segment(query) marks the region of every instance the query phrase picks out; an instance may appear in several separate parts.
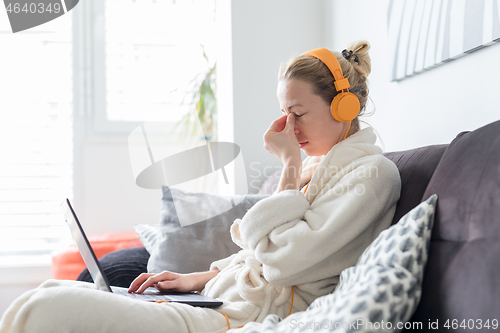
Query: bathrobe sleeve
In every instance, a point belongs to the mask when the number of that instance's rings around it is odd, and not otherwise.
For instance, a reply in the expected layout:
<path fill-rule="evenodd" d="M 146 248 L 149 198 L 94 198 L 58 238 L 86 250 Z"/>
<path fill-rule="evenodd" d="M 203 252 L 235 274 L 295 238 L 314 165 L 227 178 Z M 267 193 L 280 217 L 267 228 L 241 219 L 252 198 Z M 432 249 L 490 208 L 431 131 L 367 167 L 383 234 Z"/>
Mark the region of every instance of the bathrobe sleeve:
<path fill-rule="evenodd" d="M 311 204 L 299 190 L 285 190 L 260 201 L 250 209 L 242 219 L 235 220 L 231 227 L 232 240 L 241 247 L 253 250 L 255 256 L 263 265 L 263 274 L 267 281 L 278 285 L 287 286 L 317 281 L 337 275 L 345 268 L 355 265 L 363 251 L 380 232 L 390 226 L 400 192 L 400 179 L 396 166 L 384 156 L 380 155 L 371 159 L 371 163 L 377 167 L 377 173 L 358 172 L 354 169 L 343 176 L 324 193 L 317 196 Z"/>

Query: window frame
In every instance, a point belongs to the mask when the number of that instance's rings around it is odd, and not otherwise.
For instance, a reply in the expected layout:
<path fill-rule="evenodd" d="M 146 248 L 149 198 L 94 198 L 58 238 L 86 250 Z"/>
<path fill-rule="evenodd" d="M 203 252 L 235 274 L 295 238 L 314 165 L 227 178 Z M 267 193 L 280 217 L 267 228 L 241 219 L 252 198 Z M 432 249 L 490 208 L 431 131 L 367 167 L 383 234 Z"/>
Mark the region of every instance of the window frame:
<path fill-rule="evenodd" d="M 130 132 L 145 122 L 133 121 L 114 121 L 107 119 L 106 104 L 105 41 L 103 32 L 105 27 L 105 2 L 97 0 L 80 1 L 77 10 L 72 10 L 64 15 L 72 15 L 73 71 L 73 203 L 78 206 L 83 206 L 83 194 L 80 189 L 84 187 L 84 181 L 82 176 L 84 172 L 83 159 L 84 147 L 83 143 L 96 142 L 94 143 L 111 142 L 126 143 Z M 0 267 L 0 272 L 8 272 L 8 274 L 1 274 L 0 286 L 12 283 L 39 283 L 49 278 L 51 264 L 41 264 L 39 265 L 24 265 L 13 267 Z M 19 279 L 28 272 L 31 279 Z M 171 126 L 175 126 L 175 121 L 167 121 Z"/>
<path fill-rule="evenodd" d="M 139 126 L 143 122 L 125 121 L 114 121 L 107 119 L 106 108 L 106 65 L 105 36 L 103 32 L 105 28 L 105 5 L 104 1 L 89 0 L 79 3 L 82 7 L 80 11 L 74 11 L 74 33 L 78 36 L 85 36 L 85 45 L 78 45 L 79 49 L 77 50 L 82 57 L 82 61 L 90 67 L 87 70 L 87 81 L 91 84 L 86 86 L 86 91 L 80 91 L 82 98 L 87 99 L 86 103 L 87 109 L 83 114 L 87 116 L 89 128 L 89 137 L 93 138 L 105 136 L 112 136 L 125 139 L 132 130 Z M 80 43 L 84 40 L 76 39 L 76 43 Z M 82 67 L 78 66 L 75 70 L 77 71 Z M 79 88 L 75 85 L 75 90 Z"/>
<path fill-rule="evenodd" d="M 105 30 L 105 3 L 101 0 L 90 0 L 79 3 L 80 9 L 73 12 L 73 18 L 74 40 L 76 44 L 74 50 L 74 72 L 83 71 L 73 75 L 81 77 L 75 82 L 74 89 L 75 93 L 82 94 L 77 97 L 81 101 L 75 108 L 80 107 L 78 114 L 86 118 L 81 120 L 85 125 L 86 139 L 101 141 L 117 141 L 122 142 L 127 139 L 129 133 L 146 121 L 133 121 L 111 120 L 107 119 L 106 102 L 106 63 Z M 171 129 L 178 121 L 161 120 Z"/>

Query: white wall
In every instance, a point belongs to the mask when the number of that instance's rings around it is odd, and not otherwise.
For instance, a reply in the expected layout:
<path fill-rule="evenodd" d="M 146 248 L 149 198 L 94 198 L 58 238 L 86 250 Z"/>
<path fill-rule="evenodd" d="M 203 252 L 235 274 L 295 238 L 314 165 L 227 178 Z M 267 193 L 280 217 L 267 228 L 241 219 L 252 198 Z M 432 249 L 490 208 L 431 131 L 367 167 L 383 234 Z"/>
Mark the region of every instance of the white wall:
<path fill-rule="evenodd" d="M 273 121 L 282 115 L 276 95 L 277 79 L 279 64 L 291 56 L 321 46 L 324 38 L 322 16 L 324 0 L 305 1 L 301 0 L 233 0 L 231 4 L 231 15 L 232 27 L 230 39 L 231 44 L 232 78 L 218 76 L 218 80 L 232 80 L 232 105 L 222 110 L 219 116 L 224 117 L 228 112 L 232 112 L 233 142 L 240 146 L 245 162 L 247 173 L 247 180 L 250 193 L 254 193 L 258 190 L 255 185 L 264 179 L 263 168 L 268 165 L 276 166 L 282 163 L 263 148 L 263 135 Z M 236 173 L 236 194 L 244 186 L 242 174 Z M 218 66 L 225 66 L 226 64 L 218 62 Z"/>
<path fill-rule="evenodd" d="M 342 51 L 353 40 L 366 39 L 371 45 L 372 72 L 369 77 L 370 94 L 377 108 L 374 115 L 364 119 L 380 133 L 387 151 L 403 150 L 431 144 L 448 143 L 461 131 L 472 130 L 500 119 L 500 99 L 498 79 L 500 75 L 500 43 L 487 47 L 445 64 L 398 82 L 389 82 L 387 26 L 387 1 L 352 0 L 348 1 L 335 0 L 327 2 L 325 10 L 325 28 L 328 33 L 324 46 L 337 51 Z"/>

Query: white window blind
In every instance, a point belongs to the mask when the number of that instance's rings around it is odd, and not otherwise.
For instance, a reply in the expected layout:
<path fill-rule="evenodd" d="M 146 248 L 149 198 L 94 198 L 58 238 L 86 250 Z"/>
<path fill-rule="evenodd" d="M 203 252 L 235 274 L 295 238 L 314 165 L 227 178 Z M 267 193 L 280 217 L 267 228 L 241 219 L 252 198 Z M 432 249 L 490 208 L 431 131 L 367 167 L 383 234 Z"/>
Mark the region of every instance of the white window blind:
<path fill-rule="evenodd" d="M 199 74 L 207 70 L 213 63 L 215 32 L 215 0 L 106 0 L 104 5 L 105 49 L 105 101 L 106 119 L 113 121 L 178 121 L 187 110 L 191 100 L 185 98 L 186 94 L 191 88 L 190 82 Z M 203 49 L 202 44 L 212 64 L 207 63 L 203 55 Z"/>
<path fill-rule="evenodd" d="M 59 203 L 66 197 L 72 198 L 72 98 L 72 24 L 71 15 L 65 15 L 44 25 L 16 34 L 0 33 L 2 48 L 0 55 L 0 153 L 0 266 L 20 266 L 50 264 L 52 251 L 65 246 L 71 236 L 66 225 L 58 210 Z M 2 21 L 1 31 L 9 30 L 8 22 Z"/>

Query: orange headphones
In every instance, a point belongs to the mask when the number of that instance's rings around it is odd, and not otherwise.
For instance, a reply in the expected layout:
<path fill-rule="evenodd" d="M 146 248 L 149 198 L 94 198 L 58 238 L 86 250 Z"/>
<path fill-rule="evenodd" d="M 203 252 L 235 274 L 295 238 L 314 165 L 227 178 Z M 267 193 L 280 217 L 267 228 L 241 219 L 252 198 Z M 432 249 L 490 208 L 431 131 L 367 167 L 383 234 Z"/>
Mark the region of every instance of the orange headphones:
<path fill-rule="evenodd" d="M 350 85 L 347 78 L 344 78 L 340 64 L 334 54 L 325 48 L 319 48 L 306 52 L 302 55 L 308 55 L 316 58 L 323 62 L 328 67 L 335 79 L 334 85 L 338 93 L 333 100 L 330 107 L 333 118 L 340 122 L 350 122 L 344 138 L 347 136 L 352 120 L 358 116 L 360 109 L 360 104 L 358 98 L 352 93 L 350 93 L 348 89 Z"/>

